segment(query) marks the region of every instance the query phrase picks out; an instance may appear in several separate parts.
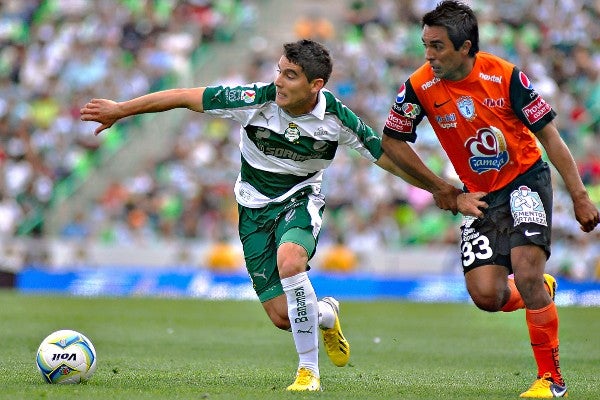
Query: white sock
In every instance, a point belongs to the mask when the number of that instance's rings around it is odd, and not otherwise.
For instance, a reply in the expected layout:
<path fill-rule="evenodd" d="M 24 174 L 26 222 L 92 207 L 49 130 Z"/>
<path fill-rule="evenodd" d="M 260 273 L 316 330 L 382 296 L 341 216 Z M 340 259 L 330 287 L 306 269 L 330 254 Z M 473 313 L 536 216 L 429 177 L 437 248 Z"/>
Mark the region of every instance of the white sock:
<path fill-rule="evenodd" d="M 313 287 L 305 271 L 292 277 L 281 279 L 282 286 L 287 298 L 288 314 L 291 325 L 291 329 L 299 359 L 299 367 L 306 367 L 319 377 L 318 356 L 318 311 L 317 298 Z"/>
<path fill-rule="evenodd" d="M 318 301 L 319 319 L 319 327 L 322 329 L 328 329 L 333 328 L 335 321 L 335 314 L 333 308 L 329 303 L 322 301 Z"/>

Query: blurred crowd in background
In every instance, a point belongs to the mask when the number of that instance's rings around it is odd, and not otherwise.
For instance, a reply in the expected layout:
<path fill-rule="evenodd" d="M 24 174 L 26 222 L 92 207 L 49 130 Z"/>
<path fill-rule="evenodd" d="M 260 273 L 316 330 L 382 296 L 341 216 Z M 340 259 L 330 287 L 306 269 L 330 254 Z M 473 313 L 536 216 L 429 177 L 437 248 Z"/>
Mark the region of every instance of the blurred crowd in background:
<path fill-rule="evenodd" d="M 0 5 L 0 237 L 47 235 L 43 222 L 27 225 L 33 214 L 51 211 L 56 186 L 69 177 L 110 139 L 110 131 L 96 138 L 93 134 L 96 124 L 80 122 L 79 110 L 90 98 L 101 97 L 122 100 L 172 86 L 176 76 L 203 68 L 197 53 L 205 44 L 247 40 L 254 52 L 213 83 L 194 78 L 197 85 L 270 81 L 282 46 L 275 38 L 250 41 L 246 34 L 257 24 L 256 11 L 262 0 L 97 0 L 4 0 Z M 239 125 L 188 112 L 169 154 L 140 167 L 136 173 L 112 182 L 102 195 L 63 224 L 58 233 L 64 239 L 93 240 L 111 243 L 181 239 L 221 243 L 237 240 L 236 205 L 232 190 L 239 168 Z M 559 113 L 557 121 L 561 134 L 578 161 L 582 177 L 597 205 L 600 200 L 600 0 L 483 1 L 469 1 L 479 15 L 481 48 L 512 61 L 526 72 L 536 88 Z M 438 1 L 347 0 L 342 14 L 328 15 L 316 11 L 298 15 L 292 29 L 296 38 L 312 38 L 328 44 L 334 59 L 334 73 L 328 88 L 376 130 L 380 132 L 399 85 L 423 62 L 420 17 Z M 325 176 L 323 188 L 329 202 L 320 243 L 341 248 L 338 259 L 372 251 L 379 246 L 395 248 L 416 244 L 428 245 L 457 243 L 460 217 L 438 210 L 429 195 L 374 167 L 351 151 L 342 150 Z M 600 233 L 582 234 L 573 216 L 570 200 L 556 177 L 553 254 L 549 267 L 558 273 L 580 279 L 600 278 Z M 457 178 L 437 145 L 434 134 L 425 121 L 421 124 L 417 149 L 433 170 L 452 180 Z"/>

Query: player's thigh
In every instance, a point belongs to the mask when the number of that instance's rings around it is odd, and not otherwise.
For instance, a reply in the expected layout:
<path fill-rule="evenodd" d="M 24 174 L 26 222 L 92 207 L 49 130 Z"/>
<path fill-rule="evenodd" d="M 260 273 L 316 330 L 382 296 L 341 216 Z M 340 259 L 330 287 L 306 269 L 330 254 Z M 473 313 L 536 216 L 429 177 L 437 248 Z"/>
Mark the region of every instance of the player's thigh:
<path fill-rule="evenodd" d="M 469 271 L 465 275 L 466 288 L 473 299 L 497 298 L 502 297 L 507 284 L 506 283 L 509 272 L 506 267 L 499 265 L 482 265 Z"/>
<path fill-rule="evenodd" d="M 299 245 L 305 249 L 309 260 L 314 255 L 322 225 L 322 216 L 324 209 L 324 202 L 322 196 L 316 196 L 311 194 L 295 201 L 294 207 L 287 210 L 283 217 L 279 219 L 275 231 L 276 240 L 279 246 L 283 243 L 294 243 Z"/>
<path fill-rule="evenodd" d="M 478 307 L 491 311 L 495 311 L 501 306 L 504 299 L 507 282 L 506 279 L 511 270 L 509 225 L 511 220 L 510 212 L 507 206 L 487 210 L 483 218 L 464 217 L 461 229 L 461 257 L 467 289 L 472 299 Z"/>
<path fill-rule="evenodd" d="M 513 251 L 512 259 L 513 268 L 521 268 L 530 266 L 534 268 L 538 263 L 539 251 L 530 251 L 530 245 L 537 245 L 545 254 L 544 261 L 550 254 L 552 226 L 553 193 L 550 170 L 545 163 L 520 177 L 517 182 L 512 184 L 510 188 L 510 208 L 512 220 L 511 237 L 511 248 L 515 249 L 523 247 L 520 251 Z"/>
<path fill-rule="evenodd" d="M 460 240 L 461 262 L 465 275 L 469 272 L 482 266 L 491 265 L 502 265 L 511 271 L 510 248 L 509 226 L 511 219 L 510 212 L 507 207 L 500 207 L 490 210 L 486 210 L 484 217 L 480 218 L 465 216 L 460 228 L 461 232 Z"/>
<path fill-rule="evenodd" d="M 258 211 L 241 207 L 239 209 L 239 229 L 240 239 L 242 243 L 246 267 L 253 284 L 253 287 L 262 303 L 283 294 L 279 274 L 277 268 L 277 245 L 273 227 L 275 215 L 274 214 L 270 224 L 268 216 L 264 214 L 267 210 L 262 210 L 257 217 Z"/>

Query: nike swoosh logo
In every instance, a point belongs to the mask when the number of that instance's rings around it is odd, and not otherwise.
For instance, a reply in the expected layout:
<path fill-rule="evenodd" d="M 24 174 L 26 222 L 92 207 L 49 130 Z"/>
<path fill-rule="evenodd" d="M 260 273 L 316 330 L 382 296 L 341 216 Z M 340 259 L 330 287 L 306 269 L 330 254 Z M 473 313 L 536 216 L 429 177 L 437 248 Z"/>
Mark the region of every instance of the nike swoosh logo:
<path fill-rule="evenodd" d="M 566 393 L 568 388 L 553 384 L 550 388 L 551 392 L 552 393 L 554 397 L 563 397 Z"/>
<path fill-rule="evenodd" d="M 437 108 L 438 108 L 442 106 L 451 101 L 451 99 L 449 99 L 444 102 L 439 104 L 438 103 L 434 101 L 434 107 Z"/>
<path fill-rule="evenodd" d="M 529 236 L 528 237 L 541 234 L 541 232 L 529 232 L 527 229 L 525 232 L 525 236 Z"/>

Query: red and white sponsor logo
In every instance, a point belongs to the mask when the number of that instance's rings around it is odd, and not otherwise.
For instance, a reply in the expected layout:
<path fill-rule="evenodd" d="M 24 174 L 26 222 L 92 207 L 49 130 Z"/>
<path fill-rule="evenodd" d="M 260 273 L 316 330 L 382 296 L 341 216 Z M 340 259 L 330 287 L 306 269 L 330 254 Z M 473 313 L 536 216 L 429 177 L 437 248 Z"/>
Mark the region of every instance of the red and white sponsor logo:
<path fill-rule="evenodd" d="M 551 107 L 541 96 L 537 96 L 534 100 L 524 107 L 522 110 L 529 124 L 534 124 L 544 117 L 547 114 L 551 111 Z"/>
<path fill-rule="evenodd" d="M 531 90 L 533 89 L 533 86 L 531 82 L 527 76 L 521 70 L 519 73 L 519 78 L 522 85 L 524 87 Z"/>
<path fill-rule="evenodd" d="M 504 107 L 506 103 L 505 99 L 503 98 L 493 99 L 491 98 L 487 98 L 483 100 L 483 104 L 486 106 L 491 108 L 496 107 Z"/>
<path fill-rule="evenodd" d="M 413 125 L 413 121 L 409 118 L 403 116 L 392 110 L 391 110 L 386 121 L 385 126 L 395 131 L 403 133 L 412 133 Z"/>

